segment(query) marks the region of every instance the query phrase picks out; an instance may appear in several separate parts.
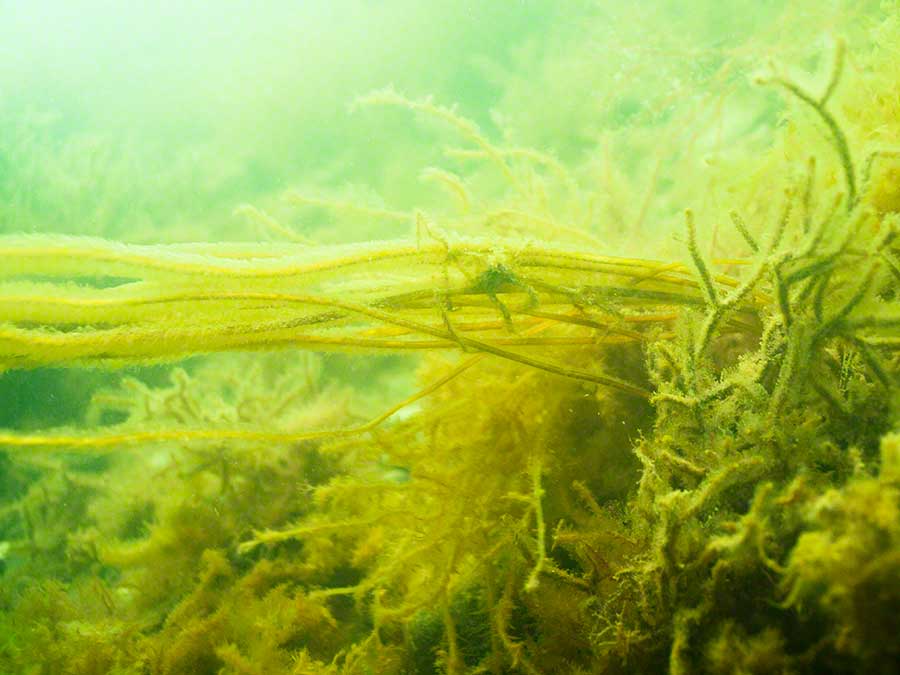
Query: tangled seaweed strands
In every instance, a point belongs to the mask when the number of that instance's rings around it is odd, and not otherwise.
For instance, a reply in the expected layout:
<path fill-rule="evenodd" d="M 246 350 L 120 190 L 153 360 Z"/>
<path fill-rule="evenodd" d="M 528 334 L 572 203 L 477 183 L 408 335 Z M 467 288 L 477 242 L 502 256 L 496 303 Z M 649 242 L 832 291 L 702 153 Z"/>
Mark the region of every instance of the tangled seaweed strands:
<path fill-rule="evenodd" d="M 197 245 L 135 246 L 84 238 L 15 236 L 0 239 L 0 369 L 78 364 L 116 366 L 173 359 L 203 352 L 274 348 L 337 349 L 359 352 L 462 348 L 647 398 L 650 393 L 638 385 L 601 373 L 578 371 L 522 352 L 532 348 L 618 343 L 645 340 L 645 333 L 628 327 L 663 324 L 674 318 L 673 307 L 700 305 L 704 300 L 696 282 L 684 266 L 542 248 L 470 242 L 417 245 L 401 242 L 313 250 L 287 245 Z M 152 430 L 93 436 L 63 435 L 49 436 L 2 434 L 0 445 L 13 448 L 111 449 L 126 444 L 160 441 L 252 440 L 274 442 L 298 441 L 360 433 L 372 423 L 351 429 L 297 433 L 266 433 L 253 430 Z M 752 314 L 764 297 L 749 298 L 744 310 Z M 516 333 L 497 315 L 516 315 Z M 715 283 L 733 288 L 734 280 L 717 276 Z"/>

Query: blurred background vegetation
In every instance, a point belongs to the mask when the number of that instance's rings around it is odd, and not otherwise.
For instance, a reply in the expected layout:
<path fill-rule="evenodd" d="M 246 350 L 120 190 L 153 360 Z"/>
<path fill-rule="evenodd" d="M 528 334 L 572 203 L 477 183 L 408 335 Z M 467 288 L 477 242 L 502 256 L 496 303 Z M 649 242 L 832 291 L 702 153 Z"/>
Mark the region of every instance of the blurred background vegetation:
<path fill-rule="evenodd" d="M 507 146 L 541 149 L 596 182 L 609 210 L 598 209 L 592 227 L 615 245 L 639 214 L 628 212 L 625 179 L 653 179 L 652 199 L 641 217 L 647 223 L 667 216 L 666 189 L 689 156 L 693 173 L 703 170 L 697 160 L 770 132 L 776 120 L 776 96 L 751 88 L 746 74 L 772 58 L 804 68 L 822 57 L 826 35 L 857 31 L 873 3 L 695 2 L 689 12 L 680 1 L 643 3 L 529 0 L 519 2 L 293 1 L 152 2 L 123 4 L 98 0 L 39 0 L 0 5 L 0 231 L 90 234 L 137 242 L 256 239 L 260 233 L 233 210 L 246 201 L 265 208 L 317 241 L 356 240 L 409 234 L 410 223 L 361 217 L 343 223 L 322 209 L 287 207 L 281 198 L 287 188 L 397 210 L 445 207 L 441 190 L 420 180 L 421 169 L 442 161 L 444 148 L 458 142 L 447 128 L 419 124 L 406 113 L 353 109 L 355 98 L 388 85 L 412 99 L 428 97 L 457 109 Z M 471 162 L 456 158 L 454 171 L 471 171 Z"/>

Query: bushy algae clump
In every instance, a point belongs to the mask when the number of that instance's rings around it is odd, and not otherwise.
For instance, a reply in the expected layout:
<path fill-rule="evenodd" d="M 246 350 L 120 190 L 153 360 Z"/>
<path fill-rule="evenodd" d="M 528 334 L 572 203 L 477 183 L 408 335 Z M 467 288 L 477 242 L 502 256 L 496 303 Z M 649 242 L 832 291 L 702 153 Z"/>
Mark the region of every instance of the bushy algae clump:
<path fill-rule="evenodd" d="M 863 71 L 847 74 L 843 43 L 837 42 L 828 75 L 818 88 L 774 71 L 759 80 L 784 94 L 790 119 L 771 152 L 785 166 L 755 174 L 745 192 L 773 202 L 724 212 L 682 211 L 684 259 L 662 262 L 596 254 L 596 238 L 541 211 L 541 180 L 574 183 L 560 163 L 535 151 L 500 147 L 451 110 L 386 91 L 369 96 L 368 103 L 399 105 L 449 124 L 531 207 L 478 210 L 464 178 L 438 169 L 427 174 L 459 200 L 461 231 L 480 219 L 508 235 L 491 239 L 452 234 L 452 225 L 415 213 L 416 239 L 345 247 L 310 247 L 302 243 L 134 246 L 93 239 L 39 235 L 0 237 L 0 370 L 62 366 L 124 367 L 216 353 L 151 385 L 131 377 L 96 393 L 84 424 L 72 428 L 0 432 L 4 478 L 16 492 L 0 508 L 6 570 L 0 586 L 0 670 L 40 673 L 288 673 L 889 672 L 896 662 L 900 571 L 900 445 L 898 441 L 899 289 L 898 111 L 887 103 L 900 87 L 900 67 L 889 48 L 875 51 Z M 421 353 L 418 391 L 380 409 L 361 391 L 329 384 L 318 351 Z M 713 219 L 735 254 L 710 257 L 697 229 Z M 292 234 L 258 208 L 241 210 L 270 229 Z M 878 40 L 900 37 L 900 26 L 889 18 Z M 557 243 L 524 238 L 537 229 Z"/>

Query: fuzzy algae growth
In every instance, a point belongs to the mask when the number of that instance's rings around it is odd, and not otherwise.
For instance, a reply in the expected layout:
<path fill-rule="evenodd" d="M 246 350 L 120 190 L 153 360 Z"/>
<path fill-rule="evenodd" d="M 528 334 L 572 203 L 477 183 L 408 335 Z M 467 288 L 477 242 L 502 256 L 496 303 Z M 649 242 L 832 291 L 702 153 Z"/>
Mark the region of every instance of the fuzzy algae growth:
<path fill-rule="evenodd" d="M 894 672 L 900 602 L 900 303 L 900 206 L 895 185 L 900 167 L 899 22 L 896 9 L 868 28 L 875 45 L 847 66 L 853 45 L 837 39 L 821 78 L 788 75 L 775 65 L 757 84 L 783 94 L 785 120 L 753 167 L 748 152 L 713 170 L 732 201 L 716 209 L 689 200 L 675 208 L 682 252 L 665 261 L 602 254 L 604 241 L 589 230 L 594 198 L 563 163 L 538 151 L 498 144 L 453 110 L 383 90 L 363 102 L 401 107 L 450 127 L 467 147 L 452 151 L 497 176 L 512 196 L 495 202 L 475 198 L 483 179 L 432 168 L 425 177 L 451 194 L 456 214 L 439 218 L 293 194 L 291 202 L 372 217 L 407 217 L 415 238 L 347 246 L 311 246 L 259 207 L 239 211 L 288 242 L 135 245 L 85 237 L 10 234 L 0 237 L 0 371 L 89 367 L 122 374 L 97 387 L 78 424 L 0 430 L 0 557 L 0 673 L 106 673 L 763 673 Z M 416 387 L 405 391 L 375 364 L 370 388 L 332 376 L 324 351 L 417 357 Z M 140 377 L 139 368 L 208 355 Z M 549 206 L 555 190 L 565 195 L 566 219 Z M 715 223 L 719 249 L 705 240 L 709 223 Z M 401 392 L 390 403 L 371 389 Z"/>

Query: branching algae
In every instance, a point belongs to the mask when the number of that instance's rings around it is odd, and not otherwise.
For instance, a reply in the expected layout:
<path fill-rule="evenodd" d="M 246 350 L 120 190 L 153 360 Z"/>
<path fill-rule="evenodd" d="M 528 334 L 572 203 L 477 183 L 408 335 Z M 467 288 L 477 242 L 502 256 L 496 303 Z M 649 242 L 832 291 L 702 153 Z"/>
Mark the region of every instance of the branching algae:
<path fill-rule="evenodd" d="M 498 146 L 454 111 L 385 90 L 363 102 L 404 107 L 451 126 L 472 149 L 459 152 L 498 171 L 520 206 L 478 207 L 474 186 L 455 173 L 434 168 L 426 176 L 454 195 L 459 225 L 415 213 L 417 239 L 336 248 L 299 243 L 136 246 L 76 237 L 26 235 L 0 237 L 0 370 L 76 365 L 115 369 L 214 353 L 152 385 L 131 377 L 95 393 L 84 423 L 70 428 L 2 431 L 4 498 L 0 515 L 5 573 L 0 584 L 0 671 L 30 673 L 755 673 L 892 672 L 900 656 L 900 438 L 897 434 L 900 259 L 898 61 L 889 48 L 862 57 L 853 74 L 840 41 L 820 89 L 773 70 L 758 81 L 783 93 L 789 121 L 772 153 L 786 166 L 753 184 L 775 207 L 682 210 L 684 260 L 667 262 L 599 255 L 597 238 L 540 207 L 542 175 L 577 193 L 576 180 L 559 161 L 535 151 Z M 418 390 L 385 410 L 363 392 L 332 384 L 316 351 L 418 353 Z M 710 257 L 697 230 L 714 219 L 737 254 Z M 243 207 L 241 213 L 287 239 L 293 233 L 259 208 Z M 489 239 L 453 233 L 479 223 L 507 234 Z M 895 18 L 878 29 L 885 46 L 900 38 Z M 538 230 L 556 244 L 521 236 Z"/>

